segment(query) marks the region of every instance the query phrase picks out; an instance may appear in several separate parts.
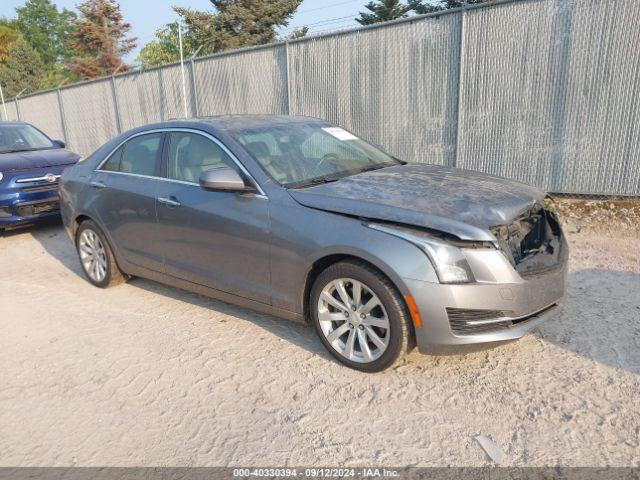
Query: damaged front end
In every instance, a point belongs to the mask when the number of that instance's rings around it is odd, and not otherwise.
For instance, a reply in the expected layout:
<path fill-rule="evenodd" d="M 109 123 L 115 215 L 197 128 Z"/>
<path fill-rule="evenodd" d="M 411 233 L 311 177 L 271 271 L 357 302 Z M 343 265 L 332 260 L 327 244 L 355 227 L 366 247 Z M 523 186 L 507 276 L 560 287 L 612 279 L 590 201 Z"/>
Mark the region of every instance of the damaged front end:
<path fill-rule="evenodd" d="M 491 229 L 492 234 L 496 237 L 498 246 L 507 259 L 523 278 L 549 272 L 561 267 L 567 254 L 567 247 L 557 215 L 549 208 L 543 204 L 537 202 L 529 209 L 507 225 L 496 226 Z"/>
<path fill-rule="evenodd" d="M 568 252 L 567 242 L 555 213 L 539 201 L 531 204 L 527 209 L 501 225 L 488 229 L 496 239 L 488 245 L 484 242 L 462 242 L 449 239 L 445 241 L 460 248 L 474 280 L 468 283 L 436 283 L 405 279 L 419 310 L 427 320 L 423 329 L 416 329 L 416 340 L 419 350 L 425 353 L 452 353 L 475 344 L 498 343 L 517 339 L 549 319 L 557 318 L 565 293 Z"/>

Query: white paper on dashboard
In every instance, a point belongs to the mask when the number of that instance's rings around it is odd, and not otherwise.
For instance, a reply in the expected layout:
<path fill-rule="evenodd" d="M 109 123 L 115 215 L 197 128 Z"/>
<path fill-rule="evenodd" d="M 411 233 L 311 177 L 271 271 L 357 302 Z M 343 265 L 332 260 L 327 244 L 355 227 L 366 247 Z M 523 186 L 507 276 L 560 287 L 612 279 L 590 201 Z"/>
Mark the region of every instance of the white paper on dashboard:
<path fill-rule="evenodd" d="M 351 140 L 356 140 L 359 138 L 341 128 L 337 127 L 328 127 L 321 129 L 342 141 Z"/>

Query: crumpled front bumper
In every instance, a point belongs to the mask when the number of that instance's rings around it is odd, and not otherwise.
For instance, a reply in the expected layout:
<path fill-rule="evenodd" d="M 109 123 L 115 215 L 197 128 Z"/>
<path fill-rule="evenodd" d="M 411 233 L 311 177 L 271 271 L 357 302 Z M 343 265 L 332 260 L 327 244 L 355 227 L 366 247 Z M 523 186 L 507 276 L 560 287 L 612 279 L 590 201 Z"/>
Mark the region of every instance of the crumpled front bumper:
<path fill-rule="evenodd" d="M 415 328 L 417 347 L 423 353 L 443 354 L 469 350 L 472 345 L 498 343 L 518 339 L 545 321 L 558 318 L 565 292 L 568 252 L 568 247 L 564 241 L 562 258 L 558 266 L 553 270 L 533 276 L 521 277 L 497 251 L 490 255 L 472 254 L 468 257 L 473 270 L 481 281 L 471 284 L 442 284 L 403 278 L 417 305 L 422 321 L 422 328 Z M 460 317 L 469 319 L 469 328 L 460 328 Z M 491 311 L 501 312 L 491 319 Z"/>

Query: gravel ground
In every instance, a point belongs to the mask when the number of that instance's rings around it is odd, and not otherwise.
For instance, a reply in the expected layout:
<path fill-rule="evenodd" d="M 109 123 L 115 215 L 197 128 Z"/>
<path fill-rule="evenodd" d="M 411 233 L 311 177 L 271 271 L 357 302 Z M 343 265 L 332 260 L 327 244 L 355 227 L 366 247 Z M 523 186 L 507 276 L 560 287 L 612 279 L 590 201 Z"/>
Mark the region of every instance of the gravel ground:
<path fill-rule="evenodd" d="M 130 466 L 303 465 L 484 466 L 490 462 L 473 437 L 483 434 L 495 440 L 505 453 L 505 466 L 640 466 L 640 239 L 582 232 L 571 235 L 572 251 L 569 293 L 564 313 L 518 342 L 477 353 L 443 357 L 411 355 L 398 368 L 371 376 L 344 368 L 331 359 L 309 328 L 139 279 L 103 292 L 83 280 L 72 246 L 58 225 L 0 235 L 0 466 Z"/>
<path fill-rule="evenodd" d="M 556 210 L 563 220 L 566 231 L 578 232 L 584 228 L 601 233 L 607 233 L 611 232 L 618 236 L 622 235 L 627 236 L 640 234 L 640 198 L 614 199 L 575 198 L 556 196 L 547 202 Z"/>

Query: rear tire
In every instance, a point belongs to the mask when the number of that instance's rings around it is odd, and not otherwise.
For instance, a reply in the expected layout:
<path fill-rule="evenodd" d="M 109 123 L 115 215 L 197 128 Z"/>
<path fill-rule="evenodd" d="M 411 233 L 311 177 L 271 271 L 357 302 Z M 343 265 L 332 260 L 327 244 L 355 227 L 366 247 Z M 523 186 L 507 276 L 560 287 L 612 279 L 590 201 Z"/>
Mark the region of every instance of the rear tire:
<path fill-rule="evenodd" d="M 315 330 L 323 344 L 334 357 L 348 367 L 365 372 L 379 372 L 393 365 L 411 348 L 411 324 L 410 315 L 401 294 L 390 280 L 376 269 L 364 262 L 353 260 L 348 260 L 331 265 L 318 276 L 311 290 L 310 303 L 310 313 Z"/>
<path fill-rule="evenodd" d="M 103 288 L 111 287 L 124 282 L 126 278 L 117 265 L 115 258 L 103 232 L 92 220 L 86 220 L 80 226 L 76 235 L 76 248 L 83 272 L 87 280 L 96 287 Z"/>

